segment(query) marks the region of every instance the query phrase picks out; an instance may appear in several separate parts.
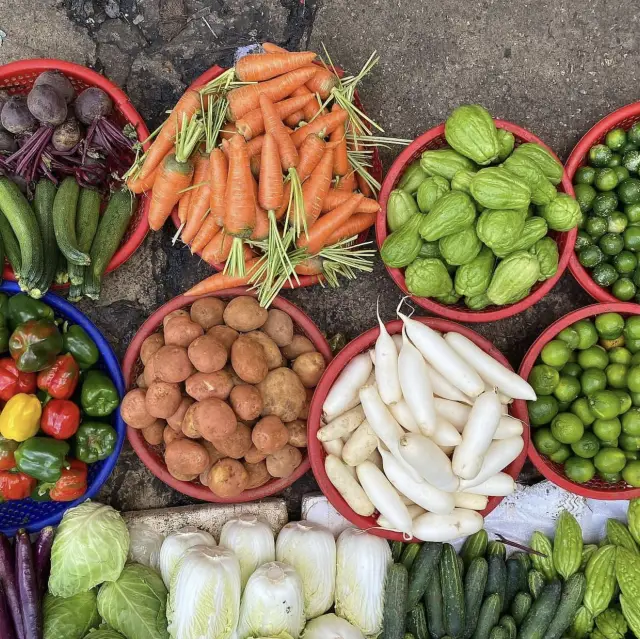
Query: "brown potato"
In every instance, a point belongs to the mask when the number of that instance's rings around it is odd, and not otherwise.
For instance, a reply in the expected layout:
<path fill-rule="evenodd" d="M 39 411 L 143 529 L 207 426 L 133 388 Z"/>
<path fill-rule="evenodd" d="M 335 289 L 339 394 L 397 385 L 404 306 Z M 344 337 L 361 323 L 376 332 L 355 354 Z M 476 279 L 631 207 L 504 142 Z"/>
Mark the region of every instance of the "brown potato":
<path fill-rule="evenodd" d="M 159 348 L 165 345 L 163 333 L 154 333 L 145 339 L 141 345 L 140 356 L 142 363 L 146 365 L 147 363 Z"/>
<path fill-rule="evenodd" d="M 228 457 L 235 459 L 242 459 L 252 446 L 251 432 L 251 428 L 243 423 L 238 422 L 236 429 L 231 435 L 224 437 L 215 440 L 214 445 L 218 451 Z"/>
<path fill-rule="evenodd" d="M 163 433 L 166 426 L 166 422 L 164 420 L 158 419 L 152 425 L 142 429 L 142 433 L 145 441 L 151 445 L 159 445 L 163 440 Z"/>
<path fill-rule="evenodd" d="M 171 312 L 166 315 L 163 319 L 163 328 L 166 328 L 167 323 L 172 319 L 176 317 L 182 317 L 189 318 L 189 313 L 184 309 L 178 309 Z"/>
<path fill-rule="evenodd" d="M 156 375 L 154 361 L 154 357 L 152 357 L 145 366 L 142 374 L 144 381 L 146 388 L 159 378 Z"/>
<path fill-rule="evenodd" d="M 306 421 L 300 419 L 284 424 L 290 434 L 287 443 L 297 448 L 303 448 L 307 447 L 307 425 Z"/>
<path fill-rule="evenodd" d="M 269 473 L 272 477 L 282 478 L 289 477 L 302 462 L 303 456 L 299 449 L 287 444 L 282 448 L 266 458 L 266 466 Z"/>
<path fill-rule="evenodd" d="M 255 340 L 245 335 L 241 335 L 233 344 L 231 350 L 231 363 L 234 370 L 241 379 L 246 382 L 252 384 L 256 384 L 262 381 L 266 376 L 268 372 L 267 360 L 262 346 Z"/>
<path fill-rule="evenodd" d="M 224 311 L 223 317 L 226 325 L 240 332 L 247 332 L 255 330 L 259 328 L 267 321 L 268 313 L 266 309 L 261 308 L 259 304 L 255 298 L 248 296 L 239 296 L 229 302 Z"/>
<path fill-rule="evenodd" d="M 198 478 L 201 484 L 204 486 L 208 487 L 208 483 L 211 466 L 208 466 L 206 469 L 201 472 Z"/>
<path fill-rule="evenodd" d="M 313 389 L 306 389 L 306 398 L 302 410 L 298 416 L 299 420 L 300 419 L 306 420 L 308 418 L 309 414 L 310 403 L 311 403 L 313 396 Z"/>
<path fill-rule="evenodd" d="M 225 346 L 227 353 L 229 353 L 232 345 L 239 335 L 238 331 L 224 325 L 213 326 L 207 333 L 207 334 L 212 336 Z"/>
<path fill-rule="evenodd" d="M 210 398 L 226 399 L 229 395 L 233 387 L 233 383 L 229 374 L 226 370 L 221 370 L 211 373 L 195 373 L 186 380 L 185 384 L 186 392 L 192 397 L 198 401 Z"/>
<path fill-rule="evenodd" d="M 127 393 L 123 399 L 120 407 L 122 419 L 130 426 L 137 429 L 142 429 L 150 426 L 155 422 L 156 418 L 148 412 L 146 405 L 146 391 L 142 389 L 133 389 Z"/>
<path fill-rule="evenodd" d="M 190 320 L 188 316 L 186 317 L 175 317 L 169 320 L 165 326 L 164 333 L 165 344 L 181 346 L 185 348 L 189 346 L 194 340 L 204 334 L 203 328 L 198 324 Z"/>
<path fill-rule="evenodd" d="M 216 398 L 211 398 L 194 403 L 187 411 L 183 424 L 183 432 L 185 432 L 185 424 L 188 428 L 197 432 L 206 440 L 213 442 L 233 434 L 237 426 L 237 420 L 235 414 L 228 404 L 221 400 Z"/>
<path fill-rule="evenodd" d="M 242 384 L 234 387 L 231 391 L 229 399 L 232 408 L 240 420 L 247 421 L 251 421 L 258 418 L 262 409 L 262 398 L 259 390 L 252 385 Z"/>
<path fill-rule="evenodd" d="M 225 457 L 214 445 L 213 443 L 206 440 L 202 440 L 201 442 L 203 446 L 207 449 L 209 456 L 210 464 L 211 466 L 221 459 Z"/>
<path fill-rule="evenodd" d="M 259 463 L 259 462 L 265 460 L 267 455 L 258 450 L 253 444 L 245 455 L 245 461 L 251 464 Z"/>
<path fill-rule="evenodd" d="M 243 465 L 248 474 L 248 482 L 245 489 L 252 489 L 257 488 L 265 484 L 272 479 L 268 472 L 265 461 L 262 460 L 256 463 L 252 463 L 245 461 Z"/>
<path fill-rule="evenodd" d="M 263 348 L 266 358 L 268 370 L 272 370 L 284 365 L 284 361 L 282 353 L 276 343 L 264 333 L 261 331 L 253 331 L 245 334 L 259 343 Z"/>
<path fill-rule="evenodd" d="M 279 347 L 284 347 L 292 343 L 294 332 L 293 321 L 289 315 L 283 311 L 276 309 L 272 309 L 268 311 L 268 317 L 262 329 Z"/>
<path fill-rule="evenodd" d="M 306 394 L 305 389 L 297 375 L 290 368 L 283 367 L 269 372 L 264 380 L 258 385 L 263 401 L 262 415 L 277 415 L 284 423 L 296 420 L 302 411 L 306 400 Z"/>
<path fill-rule="evenodd" d="M 163 432 L 163 440 L 165 445 L 168 445 L 177 439 L 181 439 L 186 436 L 180 431 L 178 432 L 174 430 L 169 426 L 166 426 Z"/>
<path fill-rule="evenodd" d="M 192 398 L 183 396 L 179 405 L 176 411 L 171 416 L 167 418 L 167 423 L 173 430 L 177 432 L 181 431 L 182 427 L 182 423 L 185 415 L 188 409 L 193 402 Z"/>
<path fill-rule="evenodd" d="M 205 373 L 209 373 L 221 370 L 226 365 L 228 354 L 226 347 L 217 339 L 213 335 L 205 334 L 195 339 L 188 347 L 188 355 L 191 362 L 198 371 Z"/>
<path fill-rule="evenodd" d="M 301 355 L 293 361 L 292 369 L 298 376 L 303 385 L 307 388 L 315 388 L 326 368 L 326 364 L 324 358 L 319 352 L 306 353 Z"/>
<path fill-rule="evenodd" d="M 226 458 L 219 461 L 211 468 L 207 484 L 214 494 L 223 498 L 231 498 L 236 497 L 244 491 L 248 483 L 249 477 L 248 472 L 240 462 L 236 460 Z"/>
<path fill-rule="evenodd" d="M 306 336 L 299 334 L 294 334 L 291 343 L 281 349 L 282 353 L 286 359 L 293 360 L 305 353 L 317 351 L 314 345 Z"/>
<path fill-rule="evenodd" d="M 222 299 L 214 297 L 207 297 L 195 301 L 192 305 L 190 311 L 190 316 L 192 321 L 198 323 L 206 331 L 212 327 L 223 323 L 223 314 L 226 304 Z"/>
<path fill-rule="evenodd" d="M 190 482 L 194 481 L 198 476 L 199 475 L 193 474 L 183 474 L 175 472 L 171 474 L 174 478 L 181 481 Z"/>
<path fill-rule="evenodd" d="M 159 379 L 169 383 L 179 383 L 184 381 L 191 375 L 194 370 L 188 356 L 186 348 L 175 345 L 165 345 L 158 350 L 154 355 L 147 366 L 152 365 L 151 373 L 155 379 Z M 145 379 L 147 377 L 145 368 Z"/>
<path fill-rule="evenodd" d="M 147 388 L 145 402 L 147 412 L 157 418 L 165 419 L 171 417 L 176 411 L 180 405 L 182 397 L 179 384 L 172 384 L 161 381 L 156 381 Z"/>
<path fill-rule="evenodd" d="M 287 444 L 289 437 L 289 433 L 281 420 L 275 416 L 267 416 L 260 420 L 253 429 L 251 437 L 253 443 L 259 451 L 268 455 L 273 453 L 280 449 Z"/>
<path fill-rule="evenodd" d="M 194 441 L 187 439 L 176 439 L 165 448 L 165 463 L 170 474 L 175 477 L 190 476 L 197 476 L 205 469 L 209 462 L 209 456 L 207 450 L 200 444 Z"/>
<path fill-rule="evenodd" d="M 136 379 L 136 386 L 139 388 L 144 389 L 148 388 L 148 386 L 145 379 L 144 373 L 141 373 Z"/>
<path fill-rule="evenodd" d="M 197 430 L 196 425 L 193 419 L 193 411 L 195 404 L 194 402 L 187 410 L 181 424 L 181 430 L 183 434 L 187 437 L 191 439 L 201 439 L 201 433 Z"/>
<path fill-rule="evenodd" d="M 245 383 L 236 373 L 230 365 L 225 367 L 223 370 L 224 370 L 228 373 L 229 373 L 231 381 L 234 386 L 245 385 Z"/>

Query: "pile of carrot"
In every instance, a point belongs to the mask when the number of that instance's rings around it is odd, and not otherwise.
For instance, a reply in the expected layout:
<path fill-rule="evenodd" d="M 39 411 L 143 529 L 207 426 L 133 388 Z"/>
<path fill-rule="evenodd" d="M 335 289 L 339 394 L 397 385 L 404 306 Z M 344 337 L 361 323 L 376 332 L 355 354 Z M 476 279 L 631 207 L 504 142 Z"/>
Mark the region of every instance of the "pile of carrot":
<path fill-rule="evenodd" d="M 332 99 L 340 88 L 340 79 L 329 67 L 318 63 L 315 52 L 290 52 L 267 42 L 263 44 L 264 53 L 245 55 L 226 76 L 227 84 L 186 90 L 158 132 L 148 151 L 129 171 L 127 183 L 133 193 L 150 192 L 149 226 L 159 231 L 176 206 L 180 223 L 177 236 L 190 250 L 215 267 L 226 262 L 225 271 L 214 274 L 188 291 L 186 295 L 198 295 L 265 279 L 265 254 L 275 250 L 296 256 L 295 260 L 281 256 L 282 274 L 289 264 L 289 277 L 304 274 L 323 275 L 323 251 L 365 231 L 374 224 L 379 207 L 362 165 L 354 168 L 348 152 L 358 150 L 354 129 L 362 133 L 343 101 Z M 199 129 L 194 123 L 197 118 L 203 123 Z"/>

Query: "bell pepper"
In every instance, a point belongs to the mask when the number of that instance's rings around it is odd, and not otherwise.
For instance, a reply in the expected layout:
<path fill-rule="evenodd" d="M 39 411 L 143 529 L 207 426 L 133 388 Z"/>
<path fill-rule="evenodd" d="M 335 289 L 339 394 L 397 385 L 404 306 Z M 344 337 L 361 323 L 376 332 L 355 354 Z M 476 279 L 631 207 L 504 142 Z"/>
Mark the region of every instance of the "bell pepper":
<path fill-rule="evenodd" d="M 7 501 L 18 500 L 29 497 L 37 483 L 35 479 L 21 472 L 4 471 L 0 471 L 0 503 Z"/>
<path fill-rule="evenodd" d="M 71 354 L 82 369 L 86 369 L 95 365 L 99 358 L 99 352 L 97 346 L 82 327 L 78 325 L 72 325 L 67 328 L 63 335 L 63 351 Z"/>
<path fill-rule="evenodd" d="M 35 372 L 43 370 L 53 365 L 58 354 L 62 351 L 63 339 L 55 323 L 50 320 L 30 320 L 16 327 L 9 340 L 9 349 L 12 357 L 16 362 L 17 368 L 24 372 Z"/>
<path fill-rule="evenodd" d="M 72 501 L 84 495 L 87 489 L 87 465 L 83 462 L 79 460 L 71 460 L 68 468 L 63 469 L 61 477 L 50 490 L 49 494 L 52 501 L 63 502 Z"/>
<path fill-rule="evenodd" d="M 19 442 L 23 442 L 35 436 L 39 429 L 40 419 L 42 412 L 42 406 L 36 395 L 20 393 L 11 397 L 4 407 L 0 416 L 0 433 L 4 438 L 13 440 Z"/>
<path fill-rule="evenodd" d="M 16 467 L 16 465 L 14 453 L 18 446 L 18 442 L 0 437 L 0 471 L 10 470 Z"/>
<path fill-rule="evenodd" d="M 73 436 L 77 431 L 80 424 L 80 409 L 75 403 L 69 400 L 61 399 L 52 399 L 44 405 L 40 426 L 42 431 L 49 436 L 59 440 L 66 440 Z"/>
<path fill-rule="evenodd" d="M 23 372 L 19 371 L 14 360 L 9 357 L 0 359 L 0 400 L 7 402 L 10 398 L 19 393 L 32 394 L 36 392 L 36 374 Z"/>
<path fill-rule="evenodd" d="M 78 459 L 89 464 L 105 459 L 114 452 L 117 441 L 117 432 L 108 424 L 97 422 L 83 422 L 77 431 L 76 438 L 75 454 Z"/>
<path fill-rule="evenodd" d="M 42 482 L 54 483 L 60 478 L 65 462 L 65 458 L 69 450 L 68 442 L 42 437 L 33 437 L 27 441 L 22 443 L 15 452 L 16 465 L 19 470 Z"/>
<path fill-rule="evenodd" d="M 56 399 L 69 399 L 73 394 L 78 383 L 80 371 L 78 365 L 72 355 L 68 353 L 57 357 L 52 366 L 38 373 L 37 380 L 37 385 L 40 390 L 45 391 L 52 397 Z"/>
<path fill-rule="evenodd" d="M 44 319 L 54 321 L 54 312 L 52 308 L 43 302 L 32 298 L 22 292 L 9 298 L 6 305 L 6 318 L 10 328 L 14 329 L 21 324 L 31 320 Z M 0 311 L 2 309 L 0 304 Z"/>
<path fill-rule="evenodd" d="M 99 371 L 92 370 L 87 373 L 82 386 L 81 395 L 81 403 L 83 411 L 88 415 L 92 417 L 105 417 L 111 414 L 120 403 L 119 395 L 111 379 L 105 374 Z"/>

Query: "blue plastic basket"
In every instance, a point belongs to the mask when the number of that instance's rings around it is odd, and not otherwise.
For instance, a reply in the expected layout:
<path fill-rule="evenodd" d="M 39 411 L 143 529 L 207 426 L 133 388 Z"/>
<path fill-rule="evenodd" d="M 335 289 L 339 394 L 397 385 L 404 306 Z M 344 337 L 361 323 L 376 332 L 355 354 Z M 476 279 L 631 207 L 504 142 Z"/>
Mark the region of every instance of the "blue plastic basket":
<path fill-rule="evenodd" d="M 45 526 L 58 524 L 66 510 L 75 506 L 96 495 L 111 473 L 115 466 L 125 438 L 126 429 L 118 408 L 112 415 L 112 425 L 118 433 L 117 445 L 111 456 L 104 460 L 88 466 L 88 490 L 82 497 L 72 502 L 36 502 L 30 499 L 0 503 L 0 531 L 9 536 L 13 536 L 19 528 L 24 528 L 31 533 L 37 532 Z M 124 382 L 119 363 L 111 347 L 94 324 L 70 303 L 54 294 L 48 293 L 41 300 L 54 309 L 57 317 L 61 317 L 73 324 L 80 325 L 97 345 L 100 353 L 100 358 L 96 367 L 109 374 L 122 400 L 125 390 Z M 12 295 L 20 292 L 18 284 L 7 282 L 0 286 L 0 292 Z"/>

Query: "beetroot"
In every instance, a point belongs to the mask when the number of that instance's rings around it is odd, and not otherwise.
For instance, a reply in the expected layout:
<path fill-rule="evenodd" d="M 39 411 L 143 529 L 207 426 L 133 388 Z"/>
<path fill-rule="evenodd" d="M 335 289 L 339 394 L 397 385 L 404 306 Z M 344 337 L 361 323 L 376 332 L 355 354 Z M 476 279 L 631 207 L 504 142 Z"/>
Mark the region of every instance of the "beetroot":
<path fill-rule="evenodd" d="M 30 111 L 35 118 L 44 125 L 51 127 L 57 126 L 63 123 L 67 116 L 67 108 L 65 100 L 51 85 L 44 84 L 33 87 L 27 98 L 27 105 Z"/>
<path fill-rule="evenodd" d="M 60 96 L 65 100 L 66 104 L 70 104 L 73 100 L 75 96 L 75 91 L 73 86 L 69 80 L 62 72 L 55 70 L 52 70 L 41 73 L 36 79 L 33 86 L 46 85 L 53 87 Z"/>
<path fill-rule="evenodd" d="M 96 87 L 90 87 L 81 93 L 76 100 L 74 107 L 76 116 L 80 122 L 88 126 L 98 119 L 107 117 L 112 114 L 113 104 L 107 93 Z"/>
<path fill-rule="evenodd" d="M 71 117 L 61 124 L 57 126 L 53 133 L 51 142 L 55 150 L 61 152 L 68 152 L 75 148 L 80 142 L 82 138 L 82 132 L 80 124 L 75 118 Z"/>
<path fill-rule="evenodd" d="M 37 125 L 37 120 L 28 109 L 26 99 L 22 96 L 11 96 L 4 105 L 0 117 L 3 127 L 8 131 L 16 135 L 21 135 L 32 131 Z"/>

